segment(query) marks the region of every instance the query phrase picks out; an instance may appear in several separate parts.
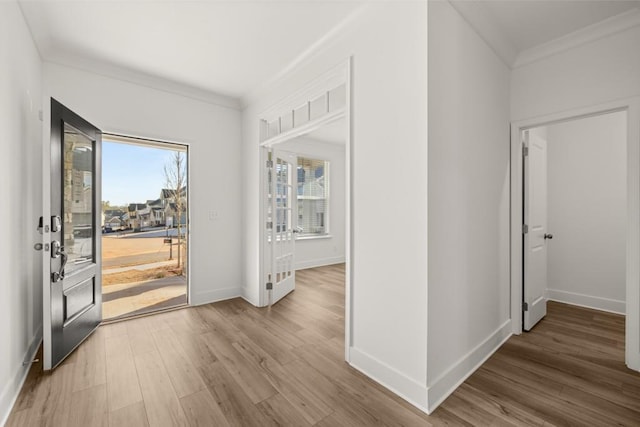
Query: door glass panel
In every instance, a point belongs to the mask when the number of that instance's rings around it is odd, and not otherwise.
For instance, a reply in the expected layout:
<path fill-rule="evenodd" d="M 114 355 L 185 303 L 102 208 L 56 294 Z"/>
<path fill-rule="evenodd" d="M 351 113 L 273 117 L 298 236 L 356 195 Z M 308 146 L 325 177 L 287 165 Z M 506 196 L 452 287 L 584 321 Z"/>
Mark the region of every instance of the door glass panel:
<path fill-rule="evenodd" d="M 72 126 L 65 123 L 64 128 L 63 153 L 63 217 L 64 243 L 65 251 L 68 255 L 67 265 L 65 269 L 67 273 L 72 272 L 88 262 L 94 261 L 94 241 L 93 188 L 94 178 L 93 174 L 94 166 L 93 141 Z"/>

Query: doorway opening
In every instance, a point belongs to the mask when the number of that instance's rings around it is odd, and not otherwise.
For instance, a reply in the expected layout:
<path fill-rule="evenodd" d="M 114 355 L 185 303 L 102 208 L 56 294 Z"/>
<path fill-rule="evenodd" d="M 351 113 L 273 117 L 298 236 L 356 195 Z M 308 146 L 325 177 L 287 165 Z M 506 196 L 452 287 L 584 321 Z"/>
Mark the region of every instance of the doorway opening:
<path fill-rule="evenodd" d="M 260 222 L 261 226 L 260 245 L 260 273 L 259 304 L 266 307 L 275 304 L 296 288 L 296 271 L 305 270 L 300 272 L 301 283 L 311 277 L 343 277 L 340 287 L 344 290 L 344 334 L 345 360 L 349 361 L 351 291 L 351 155 L 351 59 L 343 63 L 260 115 Z M 316 286 L 312 292 L 318 296 L 331 287 Z"/>
<path fill-rule="evenodd" d="M 183 306 L 188 303 L 188 146 L 107 134 L 103 134 L 102 225 L 102 299 L 103 321 L 109 321 Z"/>
<path fill-rule="evenodd" d="M 639 369 L 638 338 L 638 274 L 637 257 L 640 238 L 637 224 L 640 214 L 638 199 L 640 161 L 637 157 L 640 145 L 637 100 L 629 100 L 534 120 L 512 124 L 512 169 L 511 174 L 512 210 L 512 258 L 511 263 L 512 329 L 515 334 L 530 330 L 546 315 L 548 301 L 554 301 L 554 307 L 561 303 L 625 315 L 625 363 L 632 369 Z"/>

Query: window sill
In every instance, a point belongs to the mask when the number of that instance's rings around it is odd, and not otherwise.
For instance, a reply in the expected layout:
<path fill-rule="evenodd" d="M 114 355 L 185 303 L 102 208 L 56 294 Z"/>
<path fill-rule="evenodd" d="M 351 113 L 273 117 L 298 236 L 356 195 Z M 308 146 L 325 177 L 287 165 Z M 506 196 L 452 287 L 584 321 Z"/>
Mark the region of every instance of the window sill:
<path fill-rule="evenodd" d="M 324 234 L 322 235 L 300 235 L 296 237 L 296 241 L 305 240 L 313 240 L 328 239 L 332 238 L 332 234 Z"/>

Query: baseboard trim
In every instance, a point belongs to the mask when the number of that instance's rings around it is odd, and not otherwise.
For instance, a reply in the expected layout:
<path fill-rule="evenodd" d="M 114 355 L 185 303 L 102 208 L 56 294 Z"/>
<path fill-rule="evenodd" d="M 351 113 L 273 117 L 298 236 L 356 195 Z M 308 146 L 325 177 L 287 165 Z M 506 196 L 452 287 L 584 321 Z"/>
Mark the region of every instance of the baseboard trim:
<path fill-rule="evenodd" d="M 505 322 L 487 338 L 468 353 L 456 362 L 445 372 L 432 382 L 427 388 L 428 396 L 428 413 L 431 413 L 450 395 L 497 350 L 501 347 L 512 334 L 512 325 L 511 318 Z"/>
<path fill-rule="evenodd" d="M 4 426 L 7 422 L 12 409 L 16 402 L 31 367 L 31 363 L 26 363 L 28 364 L 20 366 L 12 381 L 5 385 L 0 396 L 0 426 Z M 42 340 L 42 324 L 35 334 L 27 350 L 24 355 L 23 361 L 26 362 L 31 361 L 34 359 Z"/>
<path fill-rule="evenodd" d="M 380 384 L 422 411 L 427 412 L 427 392 L 426 385 L 418 382 L 412 379 L 381 361 L 354 347 L 349 347 L 349 364 L 354 368 Z"/>
<path fill-rule="evenodd" d="M 299 270 L 324 266 L 345 263 L 345 259 L 344 255 L 339 257 L 333 257 L 317 259 L 306 261 L 296 262 L 295 267 L 296 270 Z"/>
<path fill-rule="evenodd" d="M 202 305 L 226 300 L 236 298 L 242 296 L 242 288 L 238 287 L 234 287 L 232 288 L 228 288 L 218 289 L 210 291 L 205 292 L 201 292 L 197 294 L 192 297 L 191 305 Z"/>
<path fill-rule="evenodd" d="M 574 305 L 617 314 L 625 315 L 626 311 L 626 305 L 625 301 L 616 300 L 582 294 L 563 291 L 555 289 L 546 289 L 546 296 L 548 300 Z"/>

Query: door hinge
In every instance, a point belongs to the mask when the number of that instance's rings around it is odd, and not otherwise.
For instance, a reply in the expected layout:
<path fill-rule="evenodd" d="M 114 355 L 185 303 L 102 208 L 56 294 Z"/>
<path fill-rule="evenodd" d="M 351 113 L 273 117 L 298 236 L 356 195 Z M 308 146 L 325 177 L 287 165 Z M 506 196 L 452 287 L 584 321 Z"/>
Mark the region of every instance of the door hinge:
<path fill-rule="evenodd" d="M 267 282 L 266 285 L 266 290 L 272 290 L 273 288 L 273 283 L 271 282 Z"/>
<path fill-rule="evenodd" d="M 273 168 L 273 160 L 267 160 L 266 163 L 266 167 L 269 168 Z"/>
<path fill-rule="evenodd" d="M 529 147 L 525 145 L 523 145 L 522 153 L 523 157 L 525 157 L 529 155 Z"/>
<path fill-rule="evenodd" d="M 527 224 L 523 224 L 522 227 L 522 234 L 527 234 L 529 230 Z"/>
<path fill-rule="evenodd" d="M 273 228 L 273 223 L 274 222 L 270 221 L 266 223 L 266 228 L 270 230 L 271 229 Z"/>
<path fill-rule="evenodd" d="M 523 303 L 522 307 L 523 311 L 528 311 L 528 304 L 527 302 L 523 302 Z"/>

